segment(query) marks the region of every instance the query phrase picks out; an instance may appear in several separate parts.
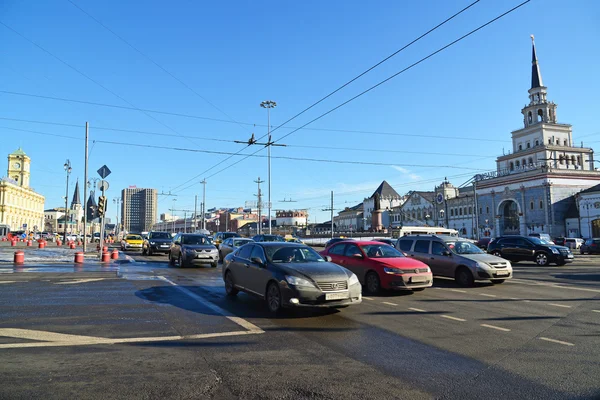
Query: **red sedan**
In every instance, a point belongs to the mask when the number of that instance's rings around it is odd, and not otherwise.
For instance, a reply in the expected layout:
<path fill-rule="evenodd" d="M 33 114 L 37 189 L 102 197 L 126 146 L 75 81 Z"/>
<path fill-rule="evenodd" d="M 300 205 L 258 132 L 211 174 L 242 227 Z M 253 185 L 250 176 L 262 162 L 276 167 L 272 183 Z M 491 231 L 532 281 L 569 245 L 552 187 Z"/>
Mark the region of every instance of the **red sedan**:
<path fill-rule="evenodd" d="M 427 265 L 417 260 L 407 257 L 393 247 L 380 242 L 370 241 L 345 241 L 333 244 L 320 253 L 324 256 L 330 256 L 333 262 L 346 268 L 355 274 L 368 293 L 376 293 L 383 289 L 419 291 L 432 286 L 433 280 L 432 272 Z"/>

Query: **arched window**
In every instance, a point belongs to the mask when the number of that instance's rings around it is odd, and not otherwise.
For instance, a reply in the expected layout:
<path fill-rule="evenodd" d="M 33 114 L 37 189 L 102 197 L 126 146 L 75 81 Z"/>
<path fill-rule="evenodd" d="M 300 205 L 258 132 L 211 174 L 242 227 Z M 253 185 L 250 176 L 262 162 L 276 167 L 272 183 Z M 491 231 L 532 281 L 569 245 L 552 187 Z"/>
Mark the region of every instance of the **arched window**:
<path fill-rule="evenodd" d="M 534 201 L 531 201 L 530 204 L 530 209 L 533 210 L 534 210 Z"/>
<path fill-rule="evenodd" d="M 464 207 L 464 212 L 463 213 L 464 215 L 468 215 L 467 212 L 467 207 Z"/>
<path fill-rule="evenodd" d="M 518 159 L 515 164 L 516 164 L 516 165 L 517 170 L 520 166 L 520 162 Z"/>
<path fill-rule="evenodd" d="M 541 200 L 540 199 L 539 204 L 540 209 L 543 209 L 543 200 Z"/>
<path fill-rule="evenodd" d="M 518 146 L 518 150 L 521 151 L 522 151 L 522 146 L 520 143 Z"/>
<path fill-rule="evenodd" d="M 566 140 L 564 140 L 563 144 L 564 142 L 564 146 L 568 146 L 568 141 Z"/>
<path fill-rule="evenodd" d="M 530 142 L 527 142 L 526 147 L 528 148 L 532 147 L 531 146 Z"/>
<path fill-rule="evenodd" d="M 533 121 L 532 113 L 530 110 L 528 113 L 528 122 L 530 125 Z"/>
<path fill-rule="evenodd" d="M 484 208 L 480 207 L 479 214 L 483 214 L 483 209 Z"/>
<path fill-rule="evenodd" d="M 527 164 L 527 160 L 526 159 L 522 159 L 522 165 L 524 168 Z"/>
<path fill-rule="evenodd" d="M 538 146 L 539 146 L 539 140 L 536 140 L 535 145 Z"/>
<path fill-rule="evenodd" d="M 539 122 L 543 122 L 543 111 L 542 109 L 538 109 L 537 116 L 538 117 L 537 120 Z"/>
<path fill-rule="evenodd" d="M 459 215 L 463 216 L 461 215 L 463 215 L 463 210 L 461 207 L 459 210 Z"/>
<path fill-rule="evenodd" d="M 559 157 L 559 164 L 564 165 L 564 157 L 565 156 L 561 155 Z"/>
<path fill-rule="evenodd" d="M 418 210 L 417 213 L 417 219 L 420 220 L 422 219 L 422 215 L 421 210 Z"/>
<path fill-rule="evenodd" d="M 560 141 L 558 138 L 556 141 L 556 145 L 559 146 L 560 145 Z"/>
<path fill-rule="evenodd" d="M 528 160 L 528 163 L 531 167 L 533 164 L 533 158 L 530 157 Z"/>
<path fill-rule="evenodd" d="M 548 140 L 548 144 L 550 144 L 551 146 L 552 142 L 552 139 L 549 138 Z"/>
<path fill-rule="evenodd" d="M 489 213 L 489 206 L 486 206 L 486 213 L 490 214 Z"/>
<path fill-rule="evenodd" d="M 469 207 L 468 210 L 469 215 L 472 214 L 472 207 Z"/>
<path fill-rule="evenodd" d="M 450 211 L 450 215 L 453 216 L 454 216 L 454 209 L 451 209 Z"/>
<path fill-rule="evenodd" d="M 514 163 L 512 162 L 510 162 L 509 167 L 510 171 L 513 171 L 514 169 Z"/>
<path fill-rule="evenodd" d="M 571 161 L 572 165 L 575 165 L 576 161 L 576 159 L 574 155 L 571 156 Z"/>

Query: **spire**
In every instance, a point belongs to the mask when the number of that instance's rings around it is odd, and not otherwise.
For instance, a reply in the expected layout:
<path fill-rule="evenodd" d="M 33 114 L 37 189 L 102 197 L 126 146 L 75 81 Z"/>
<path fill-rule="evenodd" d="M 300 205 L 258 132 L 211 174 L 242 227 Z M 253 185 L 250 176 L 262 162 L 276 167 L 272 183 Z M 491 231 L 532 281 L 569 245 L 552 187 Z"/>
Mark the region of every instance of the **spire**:
<path fill-rule="evenodd" d="M 81 205 L 79 193 L 78 179 L 77 179 L 74 192 L 72 201 L 71 206 L 72 209 L 74 205 Z"/>
<path fill-rule="evenodd" d="M 534 38 L 534 35 L 531 35 L 532 45 L 532 72 L 531 89 L 541 87 L 543 87 L 542 79 L 537 58 L 536 54 Z"/>

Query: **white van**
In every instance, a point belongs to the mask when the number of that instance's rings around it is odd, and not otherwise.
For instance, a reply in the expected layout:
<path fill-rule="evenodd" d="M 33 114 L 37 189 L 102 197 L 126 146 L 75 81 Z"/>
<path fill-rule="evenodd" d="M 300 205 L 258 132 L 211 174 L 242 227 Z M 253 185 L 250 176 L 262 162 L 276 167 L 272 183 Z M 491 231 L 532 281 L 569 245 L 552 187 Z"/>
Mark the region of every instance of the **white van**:
<path fill-rule="evenodd" d="M 399 234 L 398 239 L 408 235 L 442 235 L 453 236 L 458 237 L 458 230 L 439 227 L 419 226 L 404 226 L 399 230 Z"/>
<path fill-rule="evenodd" d="M 585 241 L 583 239 L 577 238 L 566 238 L 565 240 L 565 244 L 563 244 L 571 249 L 580 249 L 581 245 L 584 244 Z"/>

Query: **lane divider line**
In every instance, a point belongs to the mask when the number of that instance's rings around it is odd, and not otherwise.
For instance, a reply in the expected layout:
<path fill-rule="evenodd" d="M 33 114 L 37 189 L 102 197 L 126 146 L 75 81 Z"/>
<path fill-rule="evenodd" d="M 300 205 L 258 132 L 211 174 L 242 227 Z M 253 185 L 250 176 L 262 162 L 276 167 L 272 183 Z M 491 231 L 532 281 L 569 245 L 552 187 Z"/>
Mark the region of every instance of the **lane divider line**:
<path fill-rule="evenodd" d="M 600 313 L 600 310 L 590 310 L 593 312 Z"/>
<path fill-rule="evenodd" d="M 426 312 L 426 310 L 415 308 L 411 308 L 413 307 L 407 309 L 410 309 L 408 310 L 419 312 Z"/>
<path fill-rule="evenodd" d="M 440 315 L 440 317 L 444 318 L 461 322 L 466 322 L 466 319 L 464 319 L 447 315 Z"/>
<path fill-rule="evenodd" d="M 18 281 L 0 281 L 0 284 L 6 284 L 15 283 Z"/>
<path fill-rule="evenodd" d="M 572 343 L 558 340 L 544 337 L 539 337 L 540 340 L 542 340 L 554 343 L 570 346 L 574 346 L 574 344 Z"/>
<path fill-rule="evenodd" d="M 557 307 L 568 308 L 572 308 L 572 306 L 560 304 L 554 303 L 545 303 L 548 305 Z"/>
<path fill-rule="evenodd" d="M 185 288 L 180 286 L 174 282 L 163 276 L 159 276 L 159 280 L 160 279 L 170 284 L 178 290 L 192 298 L 206 307 L 222 315 L 228 319 L 236 324 L 241 326 L 249 331 L 253 333 L 265 333 L 262 329 L 246 320 L 239 317 L 235 316 L 213 303 L 199 295 Z"/>
<path fill-rule="evenodd" d="M 454 289 L 448 289 L 451 291 L 461 293 L 466 293 L 468 292 L 464 290 Z"/>
<path fill-rule="evenodd" d="M 564 289 L 584 291 L 600 293 L 600 289 L 595 289 L 580 287 L 568 284 L 562 283 L 540 283 L 542 282 L 534 283 L 530 283 L 526 280 L 513 278 L 513 279 L 506 281 L 516 284 L 520 284 L 534 286 L 544 286 L 557 288 Z"/>
<path fill-rule="evenodd" d="M 397 306 L 399 305 L 394 303 L 388 302 L 382 302 L 382 304 L 384 304 L 393 306 Z"/>
<path fill-rule="evenodd" d="M 511 329 L 500 327 L 492 325 L 486 324 L 481 324 L 480 326 L 488 328 L 497 330 L 506 332 L 510 332 L 511 330 Z"/>
<path fill-rule="evenodd" d="M 481 296 L 490 297 L 495 297 L 493 298 L 497 297 L 497 295 L 482 293 L 477 293 Z"/>

